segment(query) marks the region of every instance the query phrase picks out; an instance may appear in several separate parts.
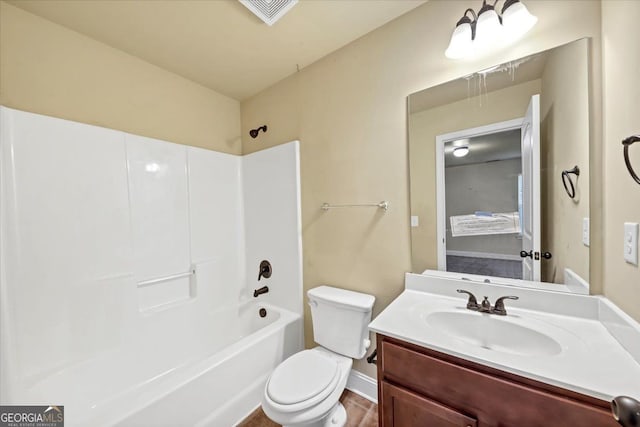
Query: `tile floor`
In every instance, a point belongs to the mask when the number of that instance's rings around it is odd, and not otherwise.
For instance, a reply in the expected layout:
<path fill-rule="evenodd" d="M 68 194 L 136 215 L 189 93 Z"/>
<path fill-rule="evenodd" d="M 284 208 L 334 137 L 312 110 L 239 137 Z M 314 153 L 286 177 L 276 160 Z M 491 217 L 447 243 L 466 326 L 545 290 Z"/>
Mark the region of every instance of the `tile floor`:
<path fill-rule="evenodd" d="M 377 405 L 366 399 L 346 389 L 340 399 L 346 410 L 348 419 L 345 427 L 378 427 L 378 409 Z M 279 425 L 268 419 L 260 407 L 248 416 L 245 420 L 240 423 L 238 427 L 278 427 Z"/>

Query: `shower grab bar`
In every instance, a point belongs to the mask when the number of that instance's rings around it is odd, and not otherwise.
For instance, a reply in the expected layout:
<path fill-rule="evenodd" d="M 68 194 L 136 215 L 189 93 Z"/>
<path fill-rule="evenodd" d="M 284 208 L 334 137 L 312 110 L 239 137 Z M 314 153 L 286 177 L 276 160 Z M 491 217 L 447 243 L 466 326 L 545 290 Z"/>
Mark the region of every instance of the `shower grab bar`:
<path fill-rule="evenodd" d="M 362 207 L 376 207 L 382 209 L 387 212 L 389 205 L 388 201 L 382 201 L 378 203 L 368 204 L 351 204 L 337 205 L 333 205 L 326 203 L 321 204 L 321 209 L 325 211 L 336 208 Z"/>
<path fill-rule="evenodd" d="M 163 282 L 182 278 L 191 276 L 196 274 L 195 268 L 191 268 L 189 271 L 182 273 L 167 276 L 138 282 L 136 287 L 144 287 L 152 285 Z"/>

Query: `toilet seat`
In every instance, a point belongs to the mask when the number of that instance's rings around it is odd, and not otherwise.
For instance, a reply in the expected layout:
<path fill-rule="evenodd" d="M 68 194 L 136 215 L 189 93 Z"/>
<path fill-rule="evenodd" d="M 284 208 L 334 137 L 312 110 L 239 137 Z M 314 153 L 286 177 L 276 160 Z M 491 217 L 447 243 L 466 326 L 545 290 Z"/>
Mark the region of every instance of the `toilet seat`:
<path fill-rule="evenodd" d="M 282 412 L 286 413 L 304 410 L 322 401 L 334 391 L 340 379 L 340 371 L 337 361 L 314 350 L 306 350 L 295 354 L 280 364 L 274 371 L 266 385 L 266 396 L 274 408 Z"/>

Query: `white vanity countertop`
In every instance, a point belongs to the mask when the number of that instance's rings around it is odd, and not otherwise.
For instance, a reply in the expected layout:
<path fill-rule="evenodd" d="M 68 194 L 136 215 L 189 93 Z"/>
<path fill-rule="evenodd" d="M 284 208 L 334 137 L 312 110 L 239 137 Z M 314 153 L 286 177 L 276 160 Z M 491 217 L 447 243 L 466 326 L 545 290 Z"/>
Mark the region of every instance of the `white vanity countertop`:
<path fill-rule="evenodd" d="M 478 363 L 535 380 L 561 387 L 608 401 L 616 396 L 625 395 L 640 399 L 640 364 L 627 349 L 636 350 L 636 339 L 640 340 L 640 331 L 632 320 L 629 328 L 624 328 L 627 341 L 625 347 L 610 332 L 601 318 L 604 310 L 608 318 L 611 303 L 607 302 L 607 307 L 601 308 L 602 298 L 475 284 L 457 280 L 428 278 L 408 274 L 406 290 L 370 323 L 369 328 L 375 332 Z M 532 329 L 555 339 L 563 347 L 559 353 L 552 355 L 538 354 L 534 355 L 492 350 L 471 344 L 429 323 L 427 318 L 431 313 L 451 313 L 455 316 L 468 314 L 471 322 L 482 322 L 488 317 Z M 515 295 L 520 297 L 519 301 L 506 300 L 507 317 L 478 313 L 466 309 L 467 296 L 455 293 L 458 288 L 469 290 L 475 294 L 479 303 L 486 294 L 493 303 L 498 296 Z M 548 312 L 540 306 L 549 306 Z M 565 311 L 562 304 L 568 305 Z"/>

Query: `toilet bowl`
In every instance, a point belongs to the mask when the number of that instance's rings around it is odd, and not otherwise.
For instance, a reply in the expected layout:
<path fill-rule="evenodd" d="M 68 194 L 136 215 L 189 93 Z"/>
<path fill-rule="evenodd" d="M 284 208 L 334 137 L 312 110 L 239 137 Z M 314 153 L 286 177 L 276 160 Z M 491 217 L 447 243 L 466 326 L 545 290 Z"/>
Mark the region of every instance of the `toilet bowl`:
<path fill-rule="evenodd" d="M 352 365 L 352 359 L 329 351 L 321 347 L 299 352 L 282 362 L 274 371 L 270 377 L 265 388 L 262 407 L 266 415 L 272 420 L 284 426 L 294 426 L 343 427 L 346 422 L 346 413 L 339 399 L 345 388 Z"/>
<path fill-rule="evenodd" d="M 286 427 L 292 426 L 319 427 L 343 427 L 347 420 L 347 414 L 339 399 L 345 388 L 354 358 L 363 358 L 370 344 L 367 326 L 371 318 L 371 311 L 375 298 L 369 295 L 326 286 L 322 286 L 308 291 L 309 303 L 311 307 L 314 335 L 318 347 L 296 353 L 281 363 L 270 376 L 265 387 L 262 403 L 263 410 L 270 419 Z"/>

